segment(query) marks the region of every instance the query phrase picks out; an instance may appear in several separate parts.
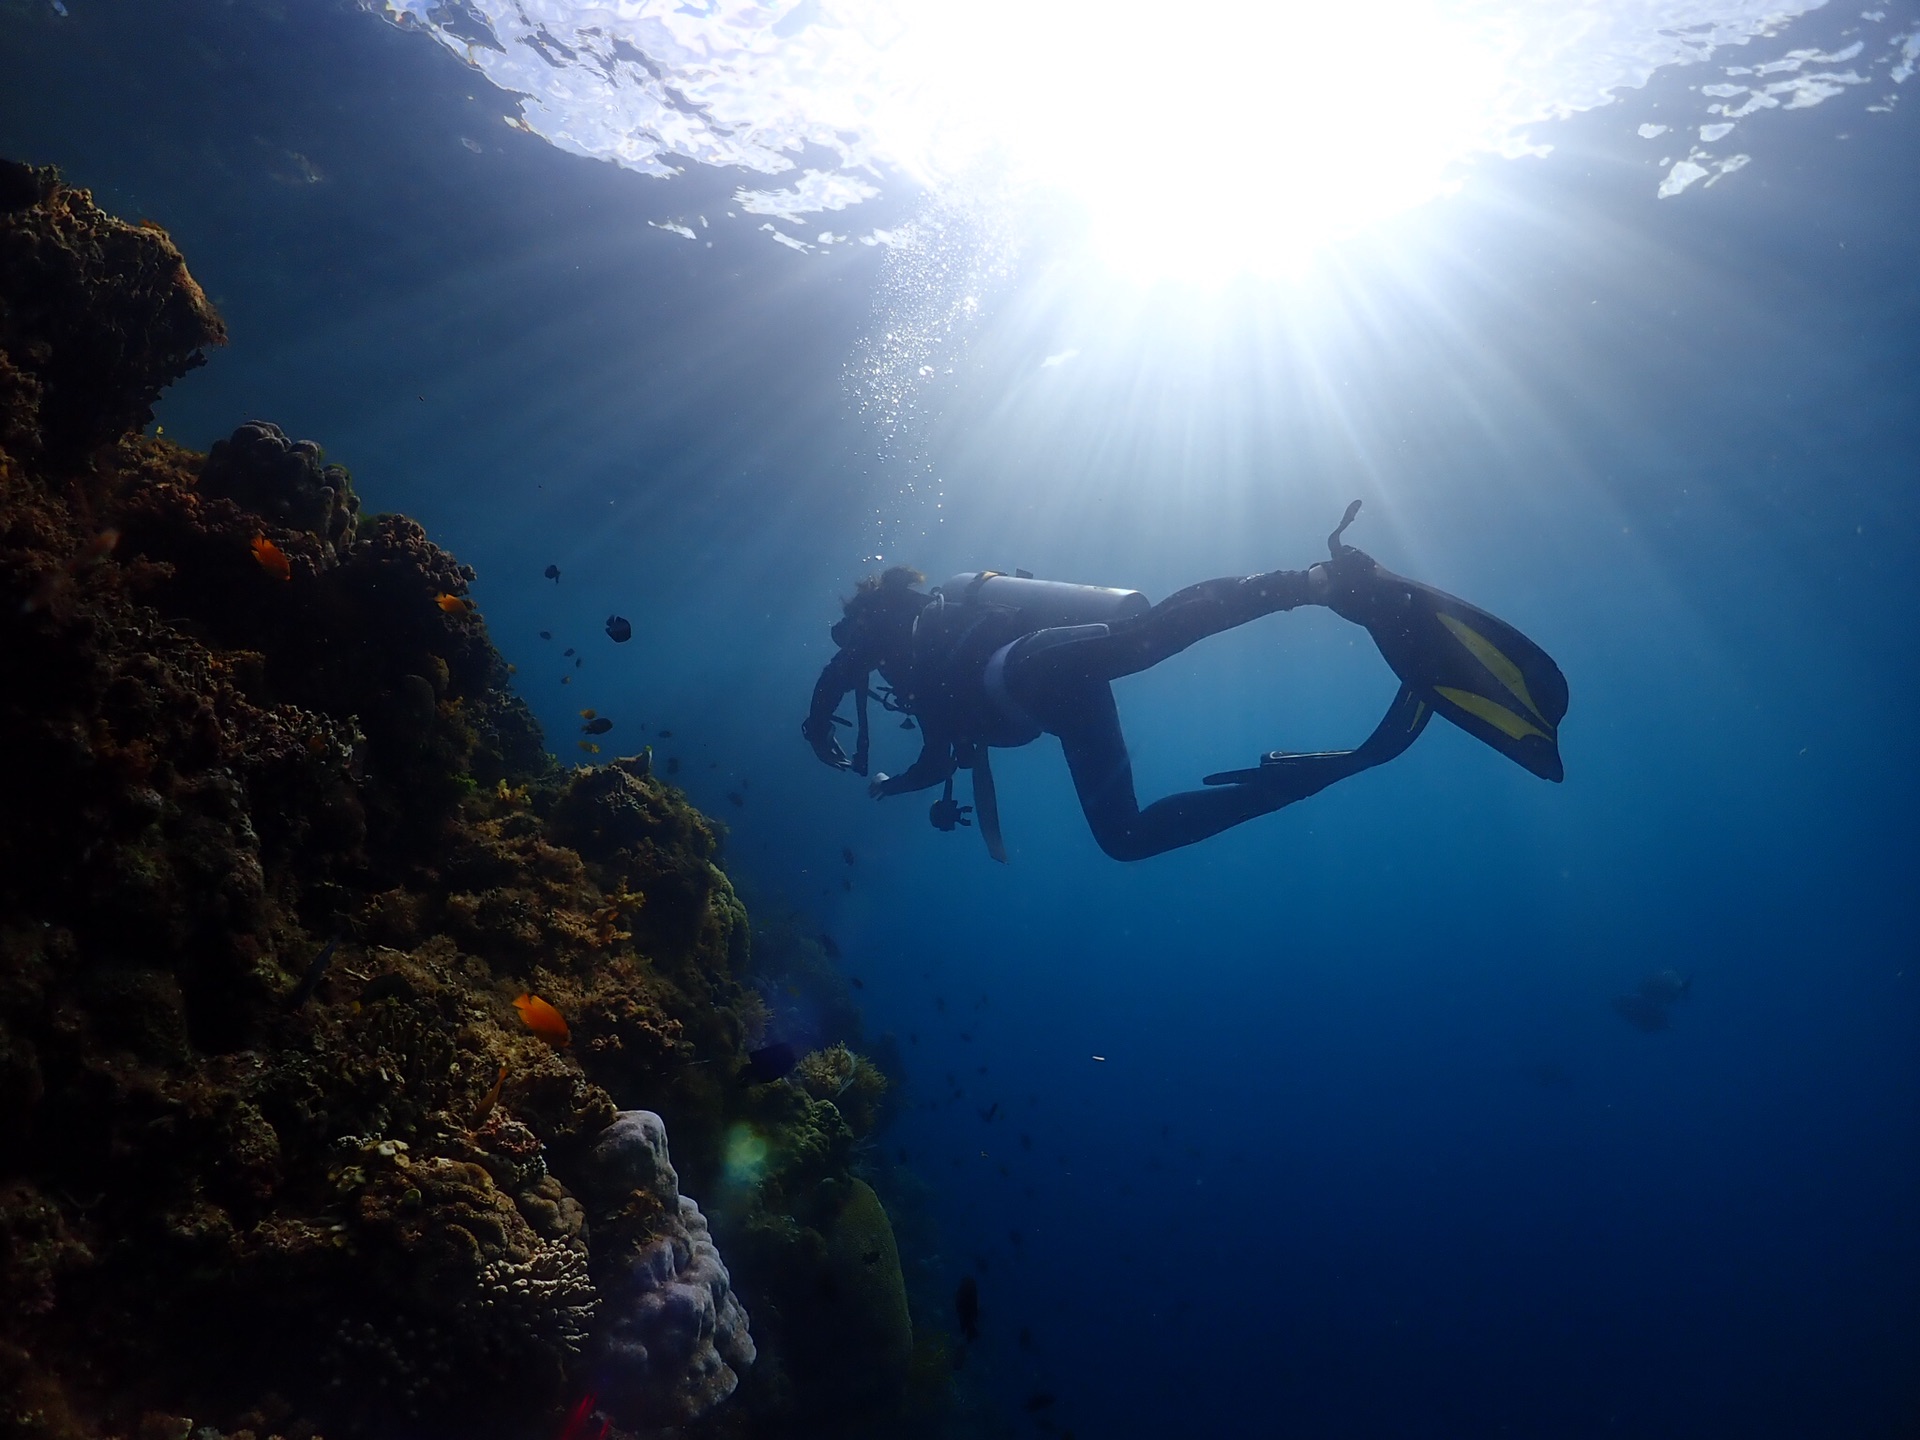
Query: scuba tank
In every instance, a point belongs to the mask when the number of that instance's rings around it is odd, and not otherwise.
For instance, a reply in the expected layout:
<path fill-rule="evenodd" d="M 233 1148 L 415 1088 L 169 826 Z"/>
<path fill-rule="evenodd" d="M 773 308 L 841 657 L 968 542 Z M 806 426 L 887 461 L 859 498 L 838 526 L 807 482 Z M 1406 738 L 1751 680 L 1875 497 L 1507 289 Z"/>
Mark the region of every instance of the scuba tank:
<path fill-rule="evenodd" d="M 1011 574 L 985 571 L 957 574 L 935 590 L 947 605 L 978 604 L 1017 611 L 1030 630 L 1090 624 L 1112 624 L 1145 613 L 1152 605 L 1139 591 L 1036 579 L 1024 573 Z"/>
<path fill-rule="evenodd" d="M 935 591 L 936 605 L 927 615 L 933 626 L 963 631 L 970 627 L 969 617 L 1013 613 L 1023 633 L 1017 641 L 1001 647 L 986 660 L 982 681 L 998 722 L 989 732 L 975 737 L 984 745 L 1015 749 L 1040 737 L 1041 727 L 1007 691 L 1005 669 L 1016 644 L 1025 652 L 1104 635 L 1110 626 L 1147 612 L 1152 606 L 1144 595 L 1134 590 L 1035 579 L 1023 571 L 1013 574 L 985 571 L 957 574 Z"/>

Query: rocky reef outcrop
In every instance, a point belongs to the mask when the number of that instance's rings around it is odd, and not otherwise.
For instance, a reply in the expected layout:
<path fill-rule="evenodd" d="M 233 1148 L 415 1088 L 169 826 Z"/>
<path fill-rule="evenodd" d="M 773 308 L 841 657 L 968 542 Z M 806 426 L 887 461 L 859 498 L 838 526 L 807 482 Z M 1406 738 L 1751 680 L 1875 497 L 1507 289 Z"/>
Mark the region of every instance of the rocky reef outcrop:
<path fill-rule="evenodd" d="M 226 337 L 165 233 L 112 219 L 50 171 L 0 163 L 0 755 L 0 1319 L 0 1440 L 364 1436 L 522 1440 L 606 1422 L 620 1435 L 726 1436 L 938 1433 L 940 1392 L 863 1378 L 903 1375 L 913 1340 L 897 1284 L 869 1284 L 865 1271 L 900 1271 L 879 1197 L 854 1176 L 856 1137 L 879 1124 L 885 1083 L 863 1058 L 835 1049 L 810 1083 L 752 1084 L 745 1061 L 770 1013 L 753 990 L 747 915 L 718 863 L 717 830 L 640 759 L 567 772 L 555 765 L 468 593 L 474 576 L 411 519 L 365 511 L 344 468 L 265 421 L 247 421 L 205 456 L 141 432 L 156 396 Z M 641 1104 L 673 1126 L 678 1172 L 643 1120 Z M 713 1203 L 705 1215 L 679 1192 L 679 1174 Z"/>

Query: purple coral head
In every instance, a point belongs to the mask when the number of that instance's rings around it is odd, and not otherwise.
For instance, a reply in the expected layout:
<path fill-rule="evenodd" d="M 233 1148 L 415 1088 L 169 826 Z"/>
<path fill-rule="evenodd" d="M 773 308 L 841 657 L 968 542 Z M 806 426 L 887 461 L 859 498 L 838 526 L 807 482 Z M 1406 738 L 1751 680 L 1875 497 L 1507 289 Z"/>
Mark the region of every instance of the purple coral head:
<path fill-rule="evenodd" d="M 746 1312 L 731 1290 L 729 1276 L 695 1201 L 679 1194 L 661 1117 L 646 1111 L 624 1112 L 596 1138 L 590 1157 L 594 1185 L 606 1199 L 645 1189 L 658 1196 L 667 1212 L 657 1230 L 627 1256 L 603 1291 L 602 1328 L 595 1378 L 609 1414 L 622 1426 L 676 1426 L 695 1419 L 732 1394 L 738 1382 L 737 1371 L 756 1359 Z"/>
<path fill-rule="evenodd" d="M 670 1162 L 665 1125 L 659 1114 L 644 1110 L 620 1111 L 615 1120 L 596 1137 L 589 1157 L 593 1188 L 602 1198 L 619 1199 L 639 1188 L 655 1194 L 670 1211 L 676 1208 L 679 1198 L 677 1173 Z"/>

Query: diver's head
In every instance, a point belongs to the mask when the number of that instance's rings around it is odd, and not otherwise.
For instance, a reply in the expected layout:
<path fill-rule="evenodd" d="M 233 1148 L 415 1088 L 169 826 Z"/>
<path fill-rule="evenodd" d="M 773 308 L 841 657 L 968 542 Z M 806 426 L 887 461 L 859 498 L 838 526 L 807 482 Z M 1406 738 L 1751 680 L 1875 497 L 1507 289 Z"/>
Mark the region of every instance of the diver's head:
<path fill-rule="evenodd" d="M 907 566 L 894 566 L 877 576 L 863 578 L 852 597 L 843 602 L 843 617 L 831 627 L 831 636 L 839 647 L 869 661 L 869 669 L 904 659 L 910 650 L 913 622 L 931 598 L 913 587 L 925 581 L 925 576 Z"/>

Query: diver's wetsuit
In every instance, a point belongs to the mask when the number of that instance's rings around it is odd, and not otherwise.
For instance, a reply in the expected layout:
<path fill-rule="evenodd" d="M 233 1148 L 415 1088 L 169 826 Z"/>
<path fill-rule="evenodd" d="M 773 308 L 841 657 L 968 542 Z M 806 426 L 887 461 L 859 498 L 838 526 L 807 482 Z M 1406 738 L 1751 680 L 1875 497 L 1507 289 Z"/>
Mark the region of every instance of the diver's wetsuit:
<path fill-rule="evenodd" d="M 947 781 L 973 744 L 1020 744 L 1034 736 L 994 740 L 1008 725 L 1006 713 L 987 692 L 983 676 L 989 656 L 1011 643 L 1004 670 L 1006 693 L 1040 730 L 1059 737 L 1090 829 L 1104 852 L 1118 860 L 1140 859 L 1190 844 L 1304 798 L 1349 775 L 1383 762 L 1410 745 L 1419 727 L 1384 725 L 1356 751 L 1300 757 L 1262 772 L 1257 780 L 1171 795 L 1142 808 L 1135 794 L 1131 763 L 1109 682 L 1150 668 L 1206 637 L 1309 602 L 1306 571 L 1275 571 L 1249 577 L 1212 579 L 1183 589 L 1136 617 L 1112 624 L 1105 633 L 1055 644 L 1058 632 L 1028 630 L 1017 611 L 957 605 L 950 635 L 917 638 L 910 676 L 882 672 L 921 725 L 925 747 L 909 770 L 876 783 L 876 794 L 893 796 Z"/>

